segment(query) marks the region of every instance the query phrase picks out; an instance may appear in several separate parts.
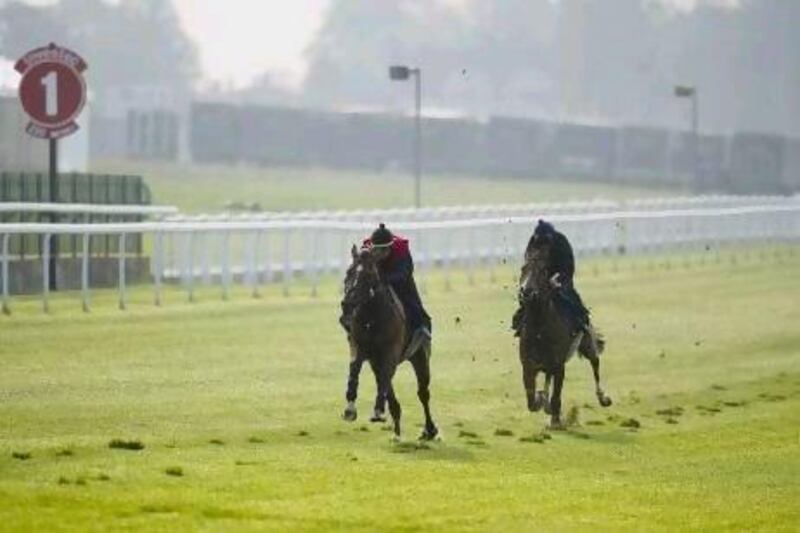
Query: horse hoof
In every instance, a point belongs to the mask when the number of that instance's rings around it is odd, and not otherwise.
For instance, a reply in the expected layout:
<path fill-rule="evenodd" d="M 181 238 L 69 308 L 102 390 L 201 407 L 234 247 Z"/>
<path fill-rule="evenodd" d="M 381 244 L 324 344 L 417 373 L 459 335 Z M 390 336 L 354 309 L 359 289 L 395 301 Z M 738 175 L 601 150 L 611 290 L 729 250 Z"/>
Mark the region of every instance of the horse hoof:
<path fill-rule="evenodd" d="M 540 410 L 541 408 L 541 404 L 537 400 L 535 397 L 531 397 L 529 396 L 527 400 L 527 406 L 529 411 L 532 412 L 536 412 Z"/>
<path fill-rule="evenodd" d="M 376 423 L 381 423 L 386 422 L 387 419 L 384 413 L 380 411 L 375 411 L 371 417 L 369 422 Z"/>
<path fill-rule="evenodd" d="M 549 430 L 562 431 L 566 429 L 564 423 L 559 419 L 554 419 L 550 421 Z"/>
<path fill-rule="evenodd" d="M 401 443 L 402 441 L 401 436 L 396 434 L 393 434 L 390 440 L 392 443 L 397 444 Z"/>
<path fill-rule="evenodd" d="M 419 438 L 420 441 L 429 441 L 440 440 L 439 436 L 439 432 L 438 428 L 435 427 L 431 428 L 427 428 L 423 430 Z"/>
<path fill-rule="evenodd" d="M 353 422 L 353 421 L 357 420 L 357 412 L 355 409 L 351 409 L 347 408 L 348 409 L 345 409 L 342 415 L 342 419 L 349 422 Z"/>
<path fill-rule="evenodd" d="M 602 407 L 607 407 L 611 406 L 613 402 L 611 398 L 607 396 L 600 396 L 602 397 L 598 397 L 599 403 Z"/>

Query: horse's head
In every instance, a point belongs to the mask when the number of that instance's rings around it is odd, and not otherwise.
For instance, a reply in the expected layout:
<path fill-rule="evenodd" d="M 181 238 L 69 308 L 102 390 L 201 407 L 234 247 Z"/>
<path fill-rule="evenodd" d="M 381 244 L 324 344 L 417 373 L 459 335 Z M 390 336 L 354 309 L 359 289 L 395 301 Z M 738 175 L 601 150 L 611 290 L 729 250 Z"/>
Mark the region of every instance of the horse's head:
<path fill-rule="evenodd" d="M 546 298 L 552 290 L 548 274 L 548 267 L 552 244 L 550 241 L 544 240 L 537 241 L 526 251 L 525 258 L 525 263 L 522 270 L 520 280 L 520 295 L 524 301 L 529 301 L 535 299 Z"/>
<path fill-rule="evenodd" d="M 342 303 L 343 311 L 347 314 L 373 297 L 381 285 L 380 277 L 377 266 L 377 261 L 369 249 L 358 250 L 355 245 L 351 248 L 352 262 L 346 273 L 344 284 L 344 298 Z"/>

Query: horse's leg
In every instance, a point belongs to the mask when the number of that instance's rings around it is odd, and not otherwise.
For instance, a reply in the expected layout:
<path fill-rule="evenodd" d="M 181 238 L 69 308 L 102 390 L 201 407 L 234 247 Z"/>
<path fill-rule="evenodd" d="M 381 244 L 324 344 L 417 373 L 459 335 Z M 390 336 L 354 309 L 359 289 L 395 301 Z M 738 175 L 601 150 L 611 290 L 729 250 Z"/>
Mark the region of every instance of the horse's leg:
<path fill-rule="evenodd" d="M 359 382 L 359 377 L 364 359 L 357 355 L 353 355 L 349 367 L 349 371 L 347 383 L 346 397 L 347 405 L 341 417 L 347 421 L 355 421 L 357 417 L 356 401 L 357 397 Z"/>
<path fill-rule="evenodd" d="M 603 351 L 604 345 L 604 341 L 598 337 L 596 330 L 590 325 L 587 330 L 581 341 L 579 349 L 580 354 L 589 360 L 592 367 L 598 401 L 601 406 L 606 407 L 612 405 L 612 401 L 610 397 L 606 395 L 601 385 L 600 372 L 599 368 L 600 364 L 599 356 Z"/>
<path fill-rule="evenodd" d="M 394 424 L 394 436 L 396 440 L 400 440 L 401 428 L 400 422 L 401 416 L 401 407 L 397 399 L 391 382 L 391 378 L 388 379 L 387 399 L 389 408 Z"/>
<path fill-rule="evenodd" d="M 542 391 L 537 392 L 536 399 L 537 405 L 544 408 L 544 412 L 548 415 L 552 413 L 552 409 L 550 401 L 550 390 L 553 374 L 549 372 L 545 372 L 545 385 Z"/>
<path fill-rule="evenodd" d="M 378 384 L 378 395 L 381 402 L 388 401 L 389 410 L 393 420 L 395 439 L 399 439 L 400 435 L 400 425 L 401 409 L 396 397 L 391 383 L 392 373 L 385 362 L 380 364 L 375 364 L 371 358 L 370 363 L 372 368 L 375 373 Z"/>
<path fill-rule="evenodd" d="M 431 378 L 430 373 L 430 362 L 427 350 L 420 350 L 410 359 L 416 375 L 418 386 L 418 397 L 423 407 L 425 418 L 425 427 L 420 437 L 423 440 L 434 440 L 438 435 L 439 431 L 432 418 L 429 407 L 430 395 L 429 387 Z"/>
<path fill-rule="evenodd" d="M 554 382 L 553 391 L 550 403 L 551 413 L 551 428 L 556 429 L 562 429 L 563 425 L 561 419 L 561 397 L 565 372 L 565 367 L 563 363 L 558 365 L 553 373 Z"/>
<path fill-rule="evenodd" d="M 521 350 L 520 358 L 522 366 L 523 382 L 526 394 L 528 410 L 534 412 L 540 410 L 542 406 L 540 402 L 537 402 L 536 384 L 538 372 L 538 370 L 534 364 Z"/>
<path fill-rule="evenodd" d="M 381 396 L 379 393 L 379 382 L 377 373 L 373 372 L 375 377 L 376 387 L 376 393 L 374 406 L 373 410 L 373 414 L 370 419 L 370 422 L 376 423 L 377 422 L 386 422 L 385 410 L 386 412 L 386 398 Z"/>
<path fill-rule="evenodd" d="M 604 407 L 608 407 L 612 405 L 612 400 L 604 391 L 601 385 L 600 374 L 600 369 L 599 371 L 600 363 L 599 358 L 596 352 L 593 351 L 585 355 L 591 364 L 596 388 L 596 394 L 599 404 Z"/>

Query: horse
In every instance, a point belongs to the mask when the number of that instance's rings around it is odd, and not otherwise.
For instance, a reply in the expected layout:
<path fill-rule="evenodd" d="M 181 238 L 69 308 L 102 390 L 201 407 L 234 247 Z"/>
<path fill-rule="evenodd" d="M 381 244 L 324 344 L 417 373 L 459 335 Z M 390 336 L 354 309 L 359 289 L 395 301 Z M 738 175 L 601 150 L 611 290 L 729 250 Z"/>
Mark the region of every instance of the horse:
<path fill-rule="evenodd" d="M 399 441 L 401 430 L 401 407 L 393 389 L 392 380 L 399 365 L 407 359 L 411 362 L 416 376 L 418 388 L 417 393 L 425 414 L 425 423 L 420 439 L 433 440 L 438 437 L 439 431 L 431 416 L 430 407 L 430 341 L 409 345 L 411 334 L 408 327 L 402 305 L 392 289 L 381 276 L 376 261 L 368 249 L 358 251 L 354 245 L 351 251 L 353 260 L 351 280 L 345 282 L 345 293 L 342 305 L 350 330 L 349 341 L 352 361 L 368 361 L 376 377 L 379 401 L 388 403 L 393 424 L 394 438 Z"/>
<path fill-rule="evenodd" d="M 339 319 L 342 326 L 347 333 L 348 344 L 350 348 L 350 358 L 346 394 L 346 406 L 341 416 L 343 420 L 350 422 L 357 420 L 358 414 L 356 406 L 359 384 L 359 378 L 364 362 L 363 358 L 358 357 L 357 351 L 351 338 L 352 306 L 347 302 L 343 300 L 341 305 L 342 309 L 342 314 Z M 385 422 L 386 401 L 377 392 L 377 377 L 374 373 L 376 380 L 376 395 L 373 410 L 373 414 L 370 418 L 370 422 Z M 356 280 L 357 262 L 354 260 L 346 271 L 343 287 L 343 294 L 347 295 Z M 355 249 L 351 253 L 355 255 Z"/>
<path fill-rule="evenodd" d="M 595 392 L 600 406 L 607 407 L 612 404 L 611 398 L 605 394 L 600 384 L 599 356 L 602 352 L 604 344 L 601 338 L 592 331 L 576 330 L 574 324 L 558 304 L 559 288 L 552 284 L 548 272 L 550 245 L 544 244 L 527 250 L 520 278 L 520 297 L 524 307 L 524 316 L 519 341 L 519 354 L 523 372 L 523 382 L 527 397 L 528 409 L 534 413 L 542 409 L 551 416 L 550 426 L 555 429 L 563 428 L 561 417 L 561 397 L 565 373 L 565 365 L 577 351 L 591 363 L 595 384 Z M 537 377 L 540 371 L 546 374 L 545 389 L 537 390 Z M 550 382 L 553 381 L 553 391 L 550 395 Z"/>

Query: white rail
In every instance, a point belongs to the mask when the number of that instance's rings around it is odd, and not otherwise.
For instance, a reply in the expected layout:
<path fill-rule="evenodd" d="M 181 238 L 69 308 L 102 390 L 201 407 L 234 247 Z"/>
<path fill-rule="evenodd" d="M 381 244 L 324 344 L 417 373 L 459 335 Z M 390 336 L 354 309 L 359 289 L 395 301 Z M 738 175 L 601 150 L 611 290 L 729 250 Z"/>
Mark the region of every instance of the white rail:
<path fill-rule="evenodd" d="M 0 270 L 3 310 L 9 310 L 9 243 L 11 235 L 39 235 L 44 241 L 42 260 L 42 303 L 47 310 L 49 295 L 48 242 L 55 235 L 74 235 L 82 237 L 81 272 L 81 290 L 84 309 L 89 309 L 90 239 L 98 235 L 118 236 L 118 287 L 120 308 L 126 307 L 126 237 L 132 235 L 149 236 L 152 240 L 151 270 L 155 303 L 160 305 L 162 285 L 166 281 L 180 282 L 192 300 L 196 284 L 219 284 L 225 299 L 235 279 L 240 279 L 257 295 L 262 284 L 281 282 L 287 295 L 294 279 L 300 276 L 310 281 L 312 294 L 316 294 L 318 280 L 323 273 L 341 273 L 348 264 L 350 243 L 357 243 L 374 228 L 376 221 L 309 220 L 173 221 L 103 224 L 0 224 Z M 656 210 L 632 210 L 548 215 L 549 219 L 570 237 L 577 255 L 661 252 L 677 249 L 691 249 L 762 240 L 780 242 L 800 240 L 800 201 L 770 204 L 727 207 Z M 445 268 L 447 282 L 452 267 L 466 268 L 470 280 L 474 279 L 474 270 L 481 265 L 488 267 L 491 277 L 499 262 L 518 261 L 533 229 L 536 218 L 509 216 L 441 221 L 397 221 L 390 228 L 411 238 L 416 266 L 424 272 L 431 267 Z"/>
<path fill-rule="evenodd" d="M 5 202 L 0 202 L 0 213 L 44 213 L 67 214 L 98 215 L 127 215 L 160 216 L 176 215 L 179 208 L 172 206 L 98 204 L 73 204 L 51 203 Z"/>

